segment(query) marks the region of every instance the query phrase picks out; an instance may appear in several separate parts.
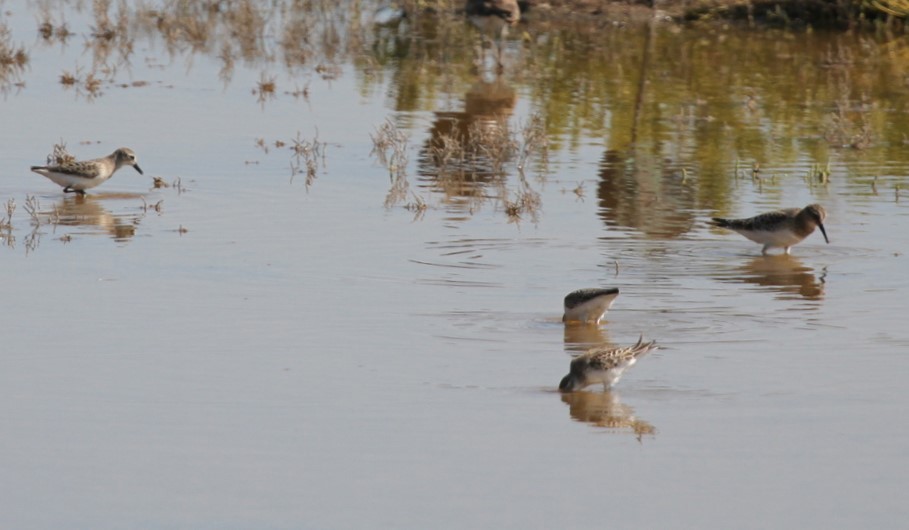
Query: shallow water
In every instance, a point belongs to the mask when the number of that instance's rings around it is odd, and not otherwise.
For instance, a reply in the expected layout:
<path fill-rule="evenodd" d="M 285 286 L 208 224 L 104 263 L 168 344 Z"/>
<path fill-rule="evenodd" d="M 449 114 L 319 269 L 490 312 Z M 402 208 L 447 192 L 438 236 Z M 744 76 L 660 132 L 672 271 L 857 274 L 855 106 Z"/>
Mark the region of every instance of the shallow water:
<path fill-rule="evenodd" d="M 368 21 L 375 6 L 360 5 L 361 17 L 308 16 L 285 4 L 231 24 L 229 14 L 251 4 L 226 4 L 204 24 L 169 25 L 170 3 L 159 4 L 159 17 L 128 10 L 112 51 L 98 49 L 99 14 L 77 2 L 49 11 L 55 27 L 65 20 L 73 35 L 64 43 L 39 36 L 40 4 L 8 2 L 2 6 L 11 44 L 27 49 L 30 63 L 4 84 L 0 202 L 16 201 L 10 228 L 0 229 L 6 315 L 0 374 L 0 526 L 7 528 L 506 528 L 901 527 L 906 518 L 903 374 L 908 370 L 909 331 L 904 328 L 907 236 L 905 118 L 909 97 L 901 60 L 907 49 L 898 37 L 674 27 L 560 28 L 529 18 L 508 41 L 503 77 L 471 67 L 476 33 L 458 17 L 420 18 L 377 30 Z M 786 256 L 761 256 L 759 245 L 705 224 L 711 215 L 739 216 L 812 202 L 826 206 L 829 245 L 816 233 Z M 629 344 L 643 334 L 665 346 L 630 369 L 614 393 L 557 393 L 572 354 L 594 343 Z M 61 139 L 78 158 L 99 157 L 125 145 L 137 151 L 145 177 L 126 167 L 86 197 L 64 196 L 52 182 L 29 172 Z M 560 322 L 562 297 L 573 288 L 616 285 L 623 291 L 601 327 L 566 327 Z M 387 120 L 407 137 L 403 175 L 380 164 L 371 138 Z M 520 154 L 495 150 L 503 129 L 525 148 L 533 115 L 541 119 L 549 149 L 534 148 L 519 172 Z M 442 165 L 437 151 L 454 129 L 461 135 L 462 158 Z M 305 158 L 293 157 L 293 141 L 323 149 L 308 184 Z M 79 73 L 83 86 L 66 88 L 58 81 L 62 72 Z M 84 88 L 89 72 L 104 80 L 97 95 Z M 229 77 L 221 53 L 226 42 L 235 54 Z M 269 78 L 277 85 L 274 97 L 254 92 Z"/>

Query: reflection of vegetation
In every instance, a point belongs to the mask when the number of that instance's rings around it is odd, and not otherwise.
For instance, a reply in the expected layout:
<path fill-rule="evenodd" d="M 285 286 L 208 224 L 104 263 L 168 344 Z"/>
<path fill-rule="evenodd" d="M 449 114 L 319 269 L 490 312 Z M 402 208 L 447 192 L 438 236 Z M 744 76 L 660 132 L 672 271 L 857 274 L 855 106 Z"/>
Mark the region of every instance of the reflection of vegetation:
<path fill-rule="evenodd" d="M 98 194 L 89 196 L 75 195 L 65 196 L 48 208 L 44 208 L 36 196 L 26 195 L 21 209 L 30 227 L 22 239 L 26 254 L 37 250 L 43 237 L 49 232 L 56 234 L 64 231 L 57 239 L 64 243 L 69 243 L 79 233 L 96 233 L 110 236 L 113 240 L 121 243 L 129 241 L 134 235 L 144 215 L 150 211 L 162 213 L 163 200 L 151 205 L 146 204 L 144 198 L 138 195 L 110 194 Z M 3 205 L 3 214 L 0 218 L 0 239 L 7 248 L 15 249 L 17 239 L 13 220 L 17 207 L 15 199 L 10 198 Z M 142 213 L 113 214 L 107 208 L 108 200 L 137 199 L 142 200 L 142 205 L 134 210 Z"/>
<path fill-rule="evenodd" d="M 374 146 L 371 154 L 375 156 L 382 165 L 388 169 L 391 185 L 385 200 L 385 207 L 390 208 L 407 198 L 410 184 L 407 178 L 407 160 L 408 136 L 402 131 L 397 126 L 390 118 L 384 122 L 371 136 Z"/>
<path fill-rule="evenodd" d="M 575 151 L 586 138 L 603 138 L 603 153 L 598 194 L 608 223 L 639 228 L 656 237 L 675 237 L 693 227 L 699 208 L 722 208 L 732 199 L 735 181 L 730 178 L 735 160 L 760 163 L 770 169 L 754 183 L 760 190 L 777 184 L 774 176 L 780 169 L 850 156 L 840 149 L 861 149 L 863 161 L 871 168 L 906 159 L 902 129 L 886 125 L 909 110 L 909 97 L 903 88 L 909 72 L 909 43 L 884 29 L 873 34 L 734 29 L 706 25 L 690 28 L 669 25 L 616 27 L 604 32 L 594 24 L 538 22 L 531 20 L 520 27 L 532 38 L 512 45 L 503 77 L 512 90 L 542 117 L 544 131 L 554 149 Z M 375 32 L 372 60 L 358 60 L 363 93 L 374 92 L 374 84 L 387 83 L 377 63 L 394 79 L 387 85 L 391 103 L 399 112 L 434 112 L 435 119 L 429 141 L 419 160 L 419 174 L 436 179 L 448 199 L 453 191 L 475 207 L 475 184 L 464 178 L 448 186 L 438 177 L 452 175 L 460 163 L 457 138 L 468 136 L 470 97 L 454 111 L 439 112 L 439 94 L 470 94 L 478 82 L 470 67 L 469 44 L 463 41 L 464 29 L 442 16 L 437 26 L 420 21 Z M 498 112 L 500 130 L 507 128 L 511 110 Z M 447 68 L 436 68 L 439 57 L 445 57 Z M 447 120 L 448 133 L 442 130 L 443 117 Z M 641 61 L 648 48 L 650 61 Z"/>
<path fill-rule="evenodd" d="M 195 55 L 207 55 L 221 63 L 221 79 L 226 82 L 230 81 L 236 62 L 263 67 L 280 63 L 294 75 L 306 69 L 327 80 L 341 74 L 337 64 L 349 50 L 348 44 L 359 42 L 358 35 L 363 25 L 358 16 L 360 12 L 358 1 L 329 4 L 298 2 L 289 0 L 266 3 L 253 0 L 166 0 L 157 4 L 114 2 L 110 0 L 96 0 L 90 3 L 92 22 L 86 33 L 86 47 L 92 58 L 91 66 L 83 76 L 64 72 L 61 81 L 66 86 L 77 85 L 83 78 L 88 96 L 98 96 L 103 83 L 112 83 L 121 69 L 128 68 L 133 57 L 136 38 L 142 38 L 161 43 L 169 56 L 186 55 L 191 62 Z M 56 21 L 49 6 L 43 5 L 37 30 L 45 45 L 65 45 L 73 33 L 66 21 Z M 263 81 L 254 92 L 261 101 L 273 97 L 274 92 L 267 90 L 268 79 L 263 73 Z M 70 8 L 77 11 L 85 9 L 84 3 L 74 3 Z M 0 29 L 0 38 L 5 35 L 3 25 Z"/>
<path fill-rule="evenodd" d="M 23 72 L 29 61 L 29 56 L 23 46 L 15 46 L 11 41 L 11 37 L 9 29 L 4 20 L 0 20 L 0 92 L 6 93 L 10 86 L 18 82 Z"/>
<path fill-rule="evenodd" d="M 221 80 L 229 83 L 237 64 L 263 72 L 253 95 L 264 103 L 278 94 L 275 70 L 283 68 L 299 86 L 289 93 L 307 98 L 310 76 L 331 79 L 341 74 L 340 63 L 351 62 L 361 94 L 384 90 L 395 114 L 433 113 L 429 131 L 413 131 L 400 119 L 401 135 L 419 136 L 415 166 L 421 185 L 452 207 L 471 212 L 488 199 L 502 212 L 524 216 L 540 207 L 521 172 L 537 161 L 539 174 L 546 178 L 545 151 L 524 151 L 526 144 L 577 151 L 588 137 L 602 139 L 602 163 L 587 176 L 598 178 L 597 194 L 606 224 L 637 227 L 654 237 L 675 237 L 689 228 L 699 208 L 722 209 L 737 185 L 730 175 L 735 160 L 779 167 L 860 154 L 867 167 L 906 160 L 903 129 L 887 125 L 909 110 L 905 81 L 909 76 L 909 44 L 887 25 L 878 25 L 874 33 L 801 32 L 707 25 L 687 27 L 666 23 L 602 26 L 610 20 L 585 17 L 548 17 L 531 12 L 505 42 L 504 75 L 493 80 L 477 77 L 472 59 L 477 36 L 460 12 L 464 2 L 403 2 L 407 17 L 394 17 L 380 27 L 372 24 L 378 1 L 345 0 L 340 3 L 239 0 L 162 0 L 156 3 L 98 2 L 63 2 L 67 9 L 90 12 L 88 28 L 71 28 L 82 35 L 92 63 L 62 71 L 60 83 L 94 98 L 133 61 L 136 42 L 191 63 L 199 55 L 219 63 Z M 18 80 L 28 61 L 27 51 L 10 43 L 8 29 L 0 21 L 0 88 Z M 407 181 L 407 142 L 386 165 L 392 178 L 388 204 L 400 204 L 414 196 Z M 45 7 L 39 17 L 40 46 L 65 46 L 73 32 L 65 19 Z M 514 114 L 519 102 L 537 116 L 533 130 L 515 135 Z M 854 13 L 856 2 L 826 2 L 841 13 Z M 756 14 L 772 12 L 765 2 L 752 2 Z M 295 168 L 310 177 L 309 162 L 300 158 Z M 875 0 L 895 11 L 902 0 Z M 411 207 L 426 210 L 426 200 L 417 197 Z M 788 10 L 777 12 L 780 18 L 800 16 Z M 762 178 L 755 181 L 761 187 L 773 183 Z"/>

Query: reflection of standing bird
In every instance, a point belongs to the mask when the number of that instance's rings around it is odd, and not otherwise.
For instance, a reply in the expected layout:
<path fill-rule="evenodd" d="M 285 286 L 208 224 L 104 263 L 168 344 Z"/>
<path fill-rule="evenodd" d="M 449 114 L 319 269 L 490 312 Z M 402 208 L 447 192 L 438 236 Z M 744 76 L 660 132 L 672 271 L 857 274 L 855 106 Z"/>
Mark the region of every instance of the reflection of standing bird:
<path fill-rule="evenodd" d="M 776 247 L 784 248 L 785 255 L 790 253 L 790 247 L 800 242 L 814 232 L 815 228 L 819 227 L 827 243 L 829 242 L 823 223 L 826 217 L 826 210 L 820 204 L 811 204 L 802 209 L 792 208 L 761 214 L 751 218 L 739 219 L 712 218 L 712 225 L 733 230 L 750 240 L 763 245 L 762 254 L 767 254 L 768 249 Z"/>
<path fill-rule="evenodd" d="M 611 348 L 597 347 L 573 359 L 570 364 L 570 373 L 563 378 L 559 386 L 560 391 L 567 392 L 577 391 L 594 384 L 603 384 L 605 390 L 608 390 L 618 382 L 625 370 L 636 363 L 637 358 L 656 348 L 656 340 L 644 343 L 642 336 L 634 346 L 619 348 Z"/>
<path fill-rule="evenodd" d="M 31 170 L 46 177 L 64 188 L 64 193 L 74 192 L 84 196 L 86 190 L 97 186 L 109 179 L 118 169 L 125 165 L 133 166 L 139 174 L 143 174 L 137 162 L 135 153 L 130 148 L 121 148 L 106 157 L 85 161 L 68 161 L 54 166 L 32 166 Z"/>
<path fill-rule="evenodd" d="M 495 42 L 497 65 L 500 71 L 503 65 L 501 60 L 503 40 L 507 34 L 508 26 L 515 26 L 520 19 L 520 9 L 516 0 L 466 0 L 466 13 L 471 23 L 479 29 L 484 37 L 488 36 Z"/>
<path fill-rule="evenodd" d="M 563 322 L 599 323 L 619 294 L 619 289 L 615 288 L 606 289 L 594 288 L 587 288 L 574 291 L 568 294 L 564 300 L 564 309 Z"/>

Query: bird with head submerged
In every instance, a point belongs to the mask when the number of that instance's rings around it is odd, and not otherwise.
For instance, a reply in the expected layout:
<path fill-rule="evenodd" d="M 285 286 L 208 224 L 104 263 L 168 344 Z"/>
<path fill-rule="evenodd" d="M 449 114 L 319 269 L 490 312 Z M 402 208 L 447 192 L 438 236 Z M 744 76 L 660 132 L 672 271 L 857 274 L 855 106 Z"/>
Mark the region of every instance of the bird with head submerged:
<path fill-rule="evenodd" d="M 560 382 L 559 389 L 563 392 L 571 392 L 581 390 L 591 385 L 602 384 L 605 390 L 611 389 L 620 379 L 625 371 L 636 363 L 637 359 L 652 350 L 658 348 L 656 341 L 644 342 L 642 334 L 638 341 L 634 346 L 624 347 L 595 347 L 573 359 L 570 364 L 570 372 Z"/>
<path fill-rule="evenodd" d="M 764 213 L 753 217 L 740 219 L 712 218 L 710 225 L 735 231 L 752 241 L 763 245 L 762 254 L 766 254 L 770 248 L 784 248 L 784 253 L 788 255 L 792 246 L 799 243 L 813 233 L 816 228 L 820 228 L 825 240 L 829 245 L 829 240 L 823 223 L 826 218 L 826 210 L 819 204 L 811 204 L 803 208 L 791 208 Z"/>

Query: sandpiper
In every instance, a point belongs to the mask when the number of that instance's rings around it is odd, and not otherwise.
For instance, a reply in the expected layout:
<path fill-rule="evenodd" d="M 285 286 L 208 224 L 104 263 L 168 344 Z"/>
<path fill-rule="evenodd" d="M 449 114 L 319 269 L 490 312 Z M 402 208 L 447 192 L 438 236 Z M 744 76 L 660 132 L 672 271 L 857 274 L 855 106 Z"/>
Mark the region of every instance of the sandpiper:
<path fill-rule="evenodd" d="M 84 196 L 85 190 L 98 186 L 110 178 L 120 168 L 125 165 L 133 166 L 139 174 L 144 174 L 137 162 L 135 153 L 130 148 L 119 148 L 110 155 L 101 158 L 85 161 L 68 161 L 57 165 L 45 166 L 32 166 L 31 170 L 46 177 L 64 188 L 64 193 L 74 192 Z"/>
<path fill-rule="evenodd" d="M 829 242 L 823 222 L 826 217 L 826 210 L 820 204 L 811 204 L 803 208 L 790 208 L 761 214 L 750 218 L 736 219 L 712 218 L 712 225 L 732 230 L 755 242 L 763 245 L 762 254 L 766 255 L 768 250 L 775 247 L 784 249 L 785 254 L 790 254 L 790 247 L 800 242 L 814 232 L 815 228 L 819 227 L 827 243 Z"/>
<path fill-rule="evenodd" d="M 625 370 L 636 363 L 637 358 L 656 348 L 656 341 L 644 342 L 642 335 L 634 346 L 614 348 L 596 347 L 573 359 L 570 364 L 570 373 L 561 380 L 559 388 L 563 392 L 573 392 L 598 383 L 604 385 L 604 390 L 608 390 L 618 382 Z"/>
<path fill-rule="evenodd" d="M 497 66 L 501 72 L 502 66 L 502 41 L 507 34 L 508 26 L 514 26 L 519 22 L 521 14 L 517 0 L 467 0 L 465 10 L 470 22 L 479 29 L 484 36 L 488 35 L 495 41 L 497 54 Z"/>
<path fill-rule="evenodd" d="M 571 292 L 564 299 L 564 309 L 563 322 L 599 323 L 611 306 L 615 299 L 619 294 L 619 289 L 615 288 L 606 289 L 596 288 L 587 288 Z"/>

